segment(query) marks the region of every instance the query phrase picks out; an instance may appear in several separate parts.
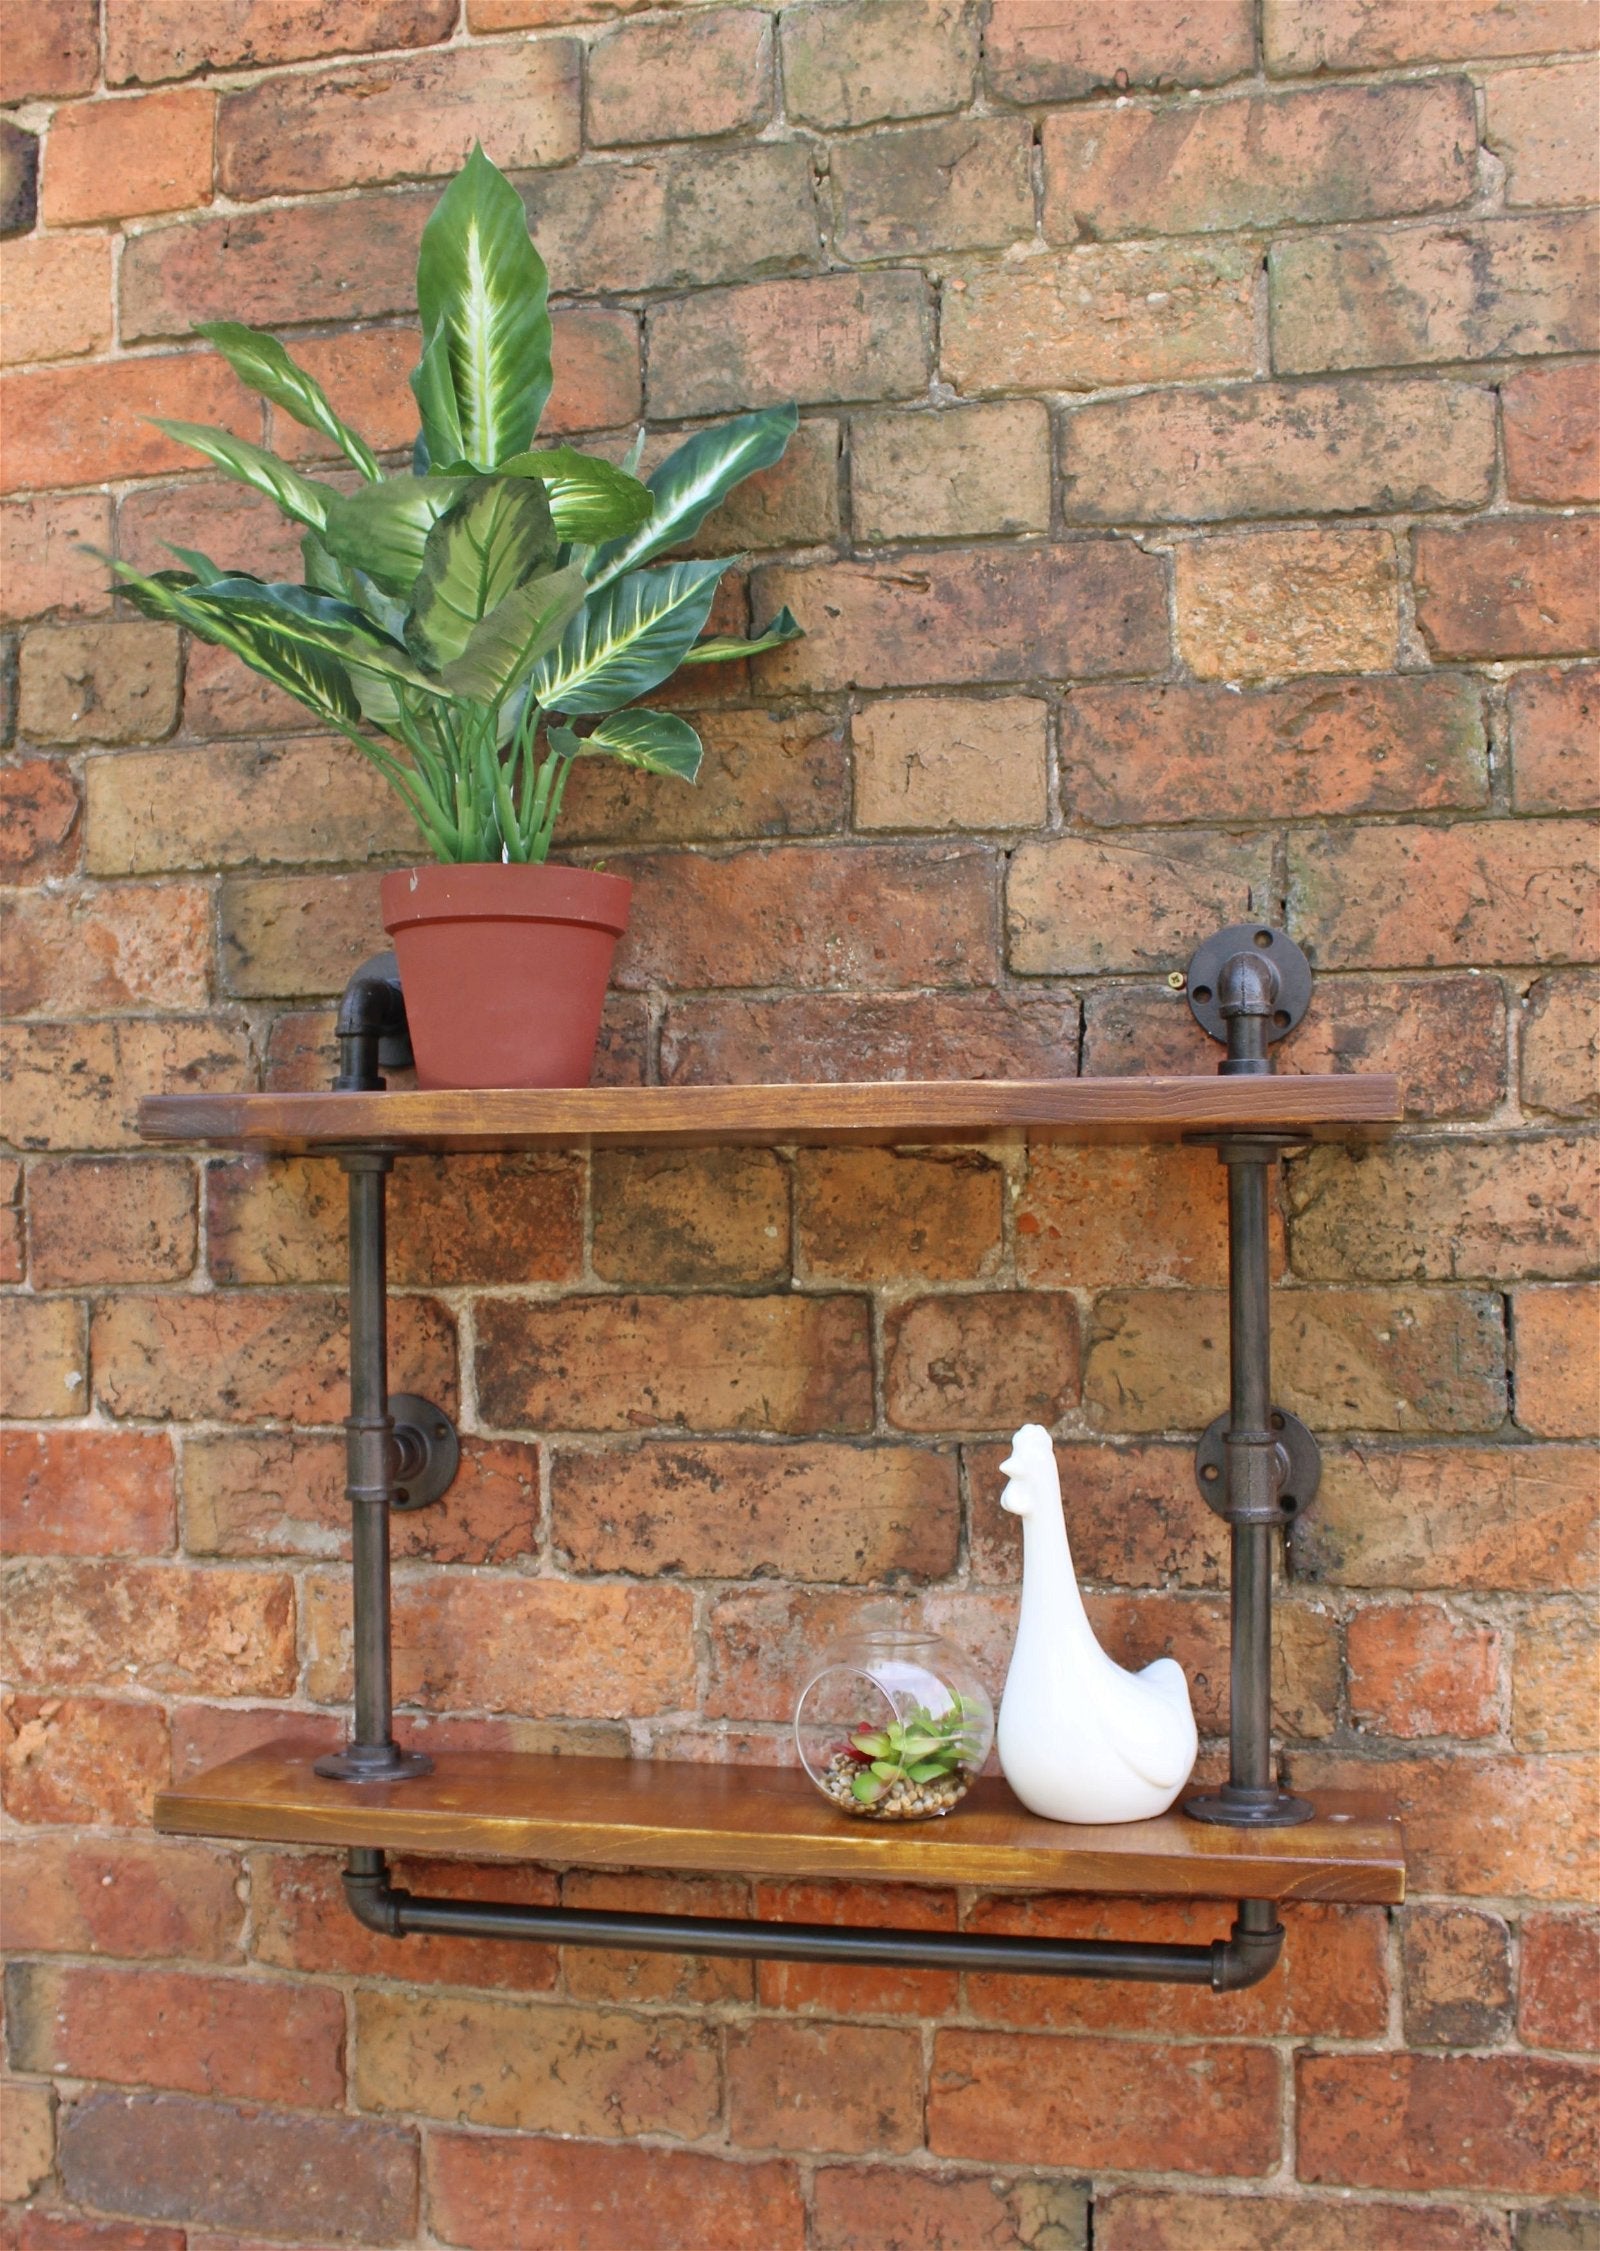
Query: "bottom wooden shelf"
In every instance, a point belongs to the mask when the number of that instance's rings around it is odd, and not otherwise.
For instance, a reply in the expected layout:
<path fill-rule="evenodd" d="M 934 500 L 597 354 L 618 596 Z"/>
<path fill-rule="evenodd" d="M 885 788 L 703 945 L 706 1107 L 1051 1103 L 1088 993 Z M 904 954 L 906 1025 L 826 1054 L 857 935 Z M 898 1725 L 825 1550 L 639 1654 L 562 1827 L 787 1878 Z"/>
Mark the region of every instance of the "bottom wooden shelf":
<path fill-rule="evenodd" d="M 433 1774 L 392 1784 L 352 1785 L 315 1776 L 312 1747 L 283 1740 L 211 1770 L 157 1796 L 155 1826 L 170 1833 L 282 1843 L 375 1847 L 426 1855 L 750 1875 L 969 1886 L 988 1891 L 1399 1903 L 1406 1894 L 1400 1825 L 1367 1798 L 1326 1798 L 1317 1820 L 1292 1829 L 1250 1832 L 1204 1826 L 1176 1812 L 1144 1823 L 1098 1828 L 1058 1825 L 1028 1814 L 997 1776 L 980 1781 L 956 1813 L 940 1821 L 889 1827 L 856 1820 L 830 1809 L 798 1770 L 503 1753 L 442 1755 Z"/>

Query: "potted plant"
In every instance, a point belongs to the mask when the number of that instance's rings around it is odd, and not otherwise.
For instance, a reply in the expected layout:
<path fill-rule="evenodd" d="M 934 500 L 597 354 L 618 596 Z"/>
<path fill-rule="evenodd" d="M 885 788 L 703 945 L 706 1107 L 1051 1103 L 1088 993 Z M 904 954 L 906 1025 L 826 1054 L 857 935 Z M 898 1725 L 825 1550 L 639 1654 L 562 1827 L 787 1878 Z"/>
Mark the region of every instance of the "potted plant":
<path fill-rule="evenodd" d="M 638 703 L 681 665 L 732 660 L 779 644 L 800 631 L 786 610 L 753 639 L 699 638 L 729 559 L 650 564 L 688 539 L 736 482 L 779 459 L 798 420 L 793 406 L 756 412 L 689 438 L 641 483 L 642 431 L 621 467 L 565 445 L 533 448 L 552 380 L 548 278 L 515 189 L 477 147 L 426 222 L 417 264 L 423 352 L 411 379 L 422 424 L 408 471 L 391 476 L 274 336 L 231 322 L 198 327 L 248 385 L 338 447 L 355 474 L 335 487 L 218 428 L 170 421 L 159 426 L 277 505 L 303 532 L 304 584 L 270 583 L 175 547 L 179 568 L 148 573 L 113 565 L 139 609 L 229 649 L 357 746 L 383 773 L 413 815 L 433 859 L 384 878 L 383 923 L 395 940 L 420 1082 L 425 1086 L 559 1086 L 588 1082 L 614 946 L 627 924 L 630 884 L 605 872 L 547 864 L 573 763 L 597 754 L 693 782 L 701 763 L 701 741 L 683 718 Z"/>

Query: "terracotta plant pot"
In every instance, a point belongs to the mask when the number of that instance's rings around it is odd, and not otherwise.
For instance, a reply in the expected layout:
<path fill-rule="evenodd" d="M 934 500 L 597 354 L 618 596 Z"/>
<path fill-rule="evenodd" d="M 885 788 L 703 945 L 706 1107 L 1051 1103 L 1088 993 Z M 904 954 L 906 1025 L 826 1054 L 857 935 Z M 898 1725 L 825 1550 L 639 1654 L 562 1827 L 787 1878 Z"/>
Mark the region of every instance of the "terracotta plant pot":
<path fill-rule="evenodd" d="M 557 1088 L 589 1084 L 615 945 L 627 926 L 632 884 L 622 878 L 575 867 L 481 864 L 422 864 L 386 875 L 381 888 L 384 927 L 394 940 L 419 1081 L 423 1088 Z"/>

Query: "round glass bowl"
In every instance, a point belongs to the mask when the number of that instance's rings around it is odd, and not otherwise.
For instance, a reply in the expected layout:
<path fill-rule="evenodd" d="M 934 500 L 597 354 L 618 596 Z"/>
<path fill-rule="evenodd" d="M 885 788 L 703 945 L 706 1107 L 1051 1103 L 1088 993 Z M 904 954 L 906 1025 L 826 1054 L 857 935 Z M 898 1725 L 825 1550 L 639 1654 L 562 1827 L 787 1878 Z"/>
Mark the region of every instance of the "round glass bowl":
<path fill-rule="evenodd" d="M 843 1813 L 874 1820 L 915 1820 L 943 1816 L 961 1801 L 985 1763 L 994 1737 L 994 1706 L 969 1657 L 933 1633 L 891 1627 L 862 1629 L 832 1643 L 805 1680 L 795 1711 L 794 1735 L 801 1762 L 816 1788 Z"/>

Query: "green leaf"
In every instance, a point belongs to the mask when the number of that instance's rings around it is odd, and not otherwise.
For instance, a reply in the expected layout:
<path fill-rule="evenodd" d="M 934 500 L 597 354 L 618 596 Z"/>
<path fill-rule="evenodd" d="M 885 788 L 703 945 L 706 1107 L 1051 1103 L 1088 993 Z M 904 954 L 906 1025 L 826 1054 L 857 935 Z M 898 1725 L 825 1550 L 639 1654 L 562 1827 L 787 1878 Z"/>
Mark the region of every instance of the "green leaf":
<path fill-rule="evenodd" d="M 606 717 L 578 746 L 583 753 L 605 752 L 626 764 L 656 773 L 673 775 L 692 783 L 697 777 L 703 757 L 702 742 L 690 724 L 673 715 L 635 706 Z"/>
<path fill-rule="evenodd" d="M 587 591 L 580 571 L 570 568 L 527 579 L 503 599 L 476 627 L 459 656 L 444 667 L 440 678 L 450 693 L 495 705 L 517 688 L 538 661 L 554 649 L 582 605 Z"/>
<path fill-rule="evenodd" d="M 779 460 L 797 425 L 797 409 L 790 406 L 764 409 L 692 437 L 663 461 L 647 481 L 656 503 L 650 524 L 627 538 L 610 542 L 591 557 L 588 574 L 596 587 L 602 587 L 629 570 L 691 537 L 710 511 L 733 486 L 752 473 Z"/>
<path fill-rule="evenodd" d="M 851 1739 L 853 1748 L 868 1758 L 882 1757 L 889 1748 L 888 1738 L 881 1733 L 862 1731 L 854 1735 Z"/>
<path fill-rule="evenodd" d="M 271 633 L 286 642 L 327 652 L 348 666 L 360 668 L 429 693 L 441 694 L 440 686 L 415 666 L 404 647 L 382 632 L 351 604 L 298 585 L 232 577 L 196 590 L 187 597 L 189 607 L 207 617 L 219 617 L 233 628 L 247 627 Z"/>
<path fill-rule="evenodd" d="M 891 1782 L 899 1778 L 900 1770 L 897 1762 L 880 1760 L 872 1762 L 870 1772 L 884 1782 Z"/>
<path fill-rule="evenodd" d="M 947 1776 L 951 1770 L 949 1762 L 943 1759 L 933 1759 L 915 1764 L 908 1769 L 909 1779 L 916 1783 L 924 1783 Z"/>
<path fill-rule="evenodd" d="M 556 530 L 563 540 L 590 543 L 631 533 L 650 520 L 655 504 L 650 490 L 631 475 L 607 463 L 565 446 L 515 455 L 499 464 L 497 474 L 540 479 L 547 489 Z"/>
<path fill-rule="evenodd" d="M 365 442 L 338 417 L 318 382 L 295 363 L 281 343 L 272 335 L 233 321 L 197 325 L 195 332 L 214 344 L 240 378 L 303 425 L 329 438 L 369 480 L 377 481 L 381 475 L 374 455 Z"/>
<path fill-rule="evenodd" d="M 462 456 L 464 443 L 450 360 L 450 337 L 442 329 L 425 349 L 409 380 L 418 404 L 421 426 L 413 462 L 413 474 L 419 478 L 427 473 L 434 462 L 451 462 Z"/>
<path fill-rule="evenodd" d="M 487 477 L 470 479 L 428 533 L 403 638 L 414 655 L 438 668 L 459 657 L 480 621 L 516 587 L 553 561 L 558 543 L 544 486 L 536 480 Z"/>
<path fill-rule="evenodd" d="M 427 221 L 420 246 L 416 289 L 424 336 L 424 361 L 440 342 L 455 400 L 461 441 L 457 450 L 482 470 L 528 448 L 551 387 L 551 325 L 547 308 L 548 276 L 530 237 L 521 197 L 477 145 Z M 453 455 L 428 432 L 429 453 L 434 460 Z"/>
<path fill-rule="evenodd" d="M 173 554 L 200 585 L 204 586 L 232 575 L 245 575 L 225 571 L 202 552 L 169 542 L 163 542 L 169 553 Z"/>
<path fill-rule="evenodd" d="M 852 1778 L 851 1787 L 853 1794 L 859 1802 L 865 1805 L 874 1804 L 883 1794 L 883 1787 L 870 1772 L 862 1772 Z"/>
<path fill-rule="evenodd" d="M 424 478 L 397 478 L 347 494 L 330 496 L 325 525 L 320 526 L 325 543 L 340 562 L 366 573 L 387 591 L 409 595 L 422 564 L 428 535 L 436 521 L 462 496 L 461 481 L 448 476 L 432 475 Z"/>
<path fill-rule="evenodd" d="M 148 616 L 183 625 L 203 640 L 229 649 L 253 669 L 296 698 L 323 719 L 336 724 L 353 722 L 361 709 L 348 674 L 335 656 L 324 650 L 292 642 L 253 619 L 231 615 L 202 603 L 197 585 L 184 573 L 141 574 L 125 563 L 113 565 L 135 605 Z"/>
<path fill-rule="evenodd" d="M 319 531 L 324 528 L 331 504 L 339 497 L 334 489 L 302 475 L 270 453 L 213 426 L 155 418 L 155 426 L 205 456 L 230 475 L 270 497 L 284 514 Z"/>
<path fill-rule="evenodd" d="M 559 646 L 541 661 L 532 678 L 532 693 L 543 707 L 576 716 L 609 712 L 634 701 L 673 673 L 703 627 L 725 563 L 681 563 L 661 570 L 636 572 L 591 598 L 568 628 Z"/>
<path fill-rule="evenodd" d="M 685 665 L 713 662 L 723 662 L 756 655 L 804 635 L 804 630 L 785 606 L 759 635 L 751 639 L 724 637 L 709 638 L 695 644 L 682 660 Z"/>

